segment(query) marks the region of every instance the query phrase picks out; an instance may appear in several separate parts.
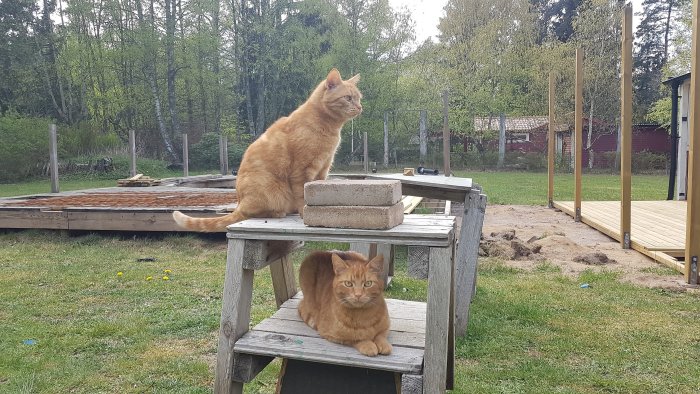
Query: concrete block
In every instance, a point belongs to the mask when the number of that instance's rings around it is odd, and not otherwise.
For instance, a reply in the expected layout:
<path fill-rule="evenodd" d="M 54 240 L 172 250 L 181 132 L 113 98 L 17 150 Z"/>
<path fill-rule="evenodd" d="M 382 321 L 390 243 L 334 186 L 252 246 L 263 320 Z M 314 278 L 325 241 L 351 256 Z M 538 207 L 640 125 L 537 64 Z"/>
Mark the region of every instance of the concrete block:
<path fill-rule="evenodd" d="M 310 206 L 393 206 L 401 200 L 401 182 L 397 180 L 325 180 L 321 181 L 315 181 L 306 183 L 304 187 L 305 203 Z"/>
<path fill-rule="evenodd" d="M 403 204 L 400 202 L 391 206 L 305 206 L 303 218 L 304 224 L 308 226 L 319 227 L 344 228 L 369 229 L 389 229 L 395 227 L 403 222 Z"/>

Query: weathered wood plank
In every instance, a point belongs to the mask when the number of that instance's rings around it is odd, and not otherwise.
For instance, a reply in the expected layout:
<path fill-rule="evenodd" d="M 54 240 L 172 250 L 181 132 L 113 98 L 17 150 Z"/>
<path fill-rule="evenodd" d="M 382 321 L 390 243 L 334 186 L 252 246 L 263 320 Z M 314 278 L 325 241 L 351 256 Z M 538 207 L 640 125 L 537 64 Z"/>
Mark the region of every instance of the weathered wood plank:
<path fill-rule="evenodd" d="M 18 229 L 27 228 L 37 228 L 52 229 L 69 230 L 67 214 L 61 211 L 48 211 L 36 209 L 2 209 L 0 212 L 0 228 L 14 228 Z"/>
<path fill-rule="evenodd" d="M 221 324 L 219 334 L 215 383 L 214 389 L 216 394 L 243 393 L 243 383 L 233 381 L 234 371 L 234 344 L 248 329 L 250 322 L 250 315 L 254 274 L 253 270 L 244 269 L 241 263 L 244 255 L 245 241 L 241 240 L 229 240 L 228 245 L 227 260 L 222 301 Z"/>
<path fill-rule="evenodd" d="M 431 248 L 428 284 L 428 302 L 429 307 L 427 311 L 424 384 L 424 393 L 444 393 L 446 386 L 447 370 L 448 341 L 450 317 L 450 295 L 453 290 L 452 282 L 454 248 L 447 248 Z"/>
<path fill-rule="evenodd" d="M 234 356 L 234 361 L 232 379 L 237 382 L 247 383 L 253 380 L 270 362 L 274 360 L 275 357 L 250 355 L 246 354 L 236 353 Z"/>
<path fill-rule="evenodd" d="M 285 241 L 267 240 L 263 241 L 257 240 L 247 240 L 243 263 L 244 268 L 249 269 L 258 270 L 267 266 L 303 246 L 303 242 L 299 241 Z M 296 293 L 295 290 L 292 295 Z"/>
<path fill-rule="evenodd" d="M 470 306 L 476 285 L 477 266 L 479 247 L 487 201 L 487 196 L 474 189 L 469 194 L 464 206 L 465 211 L 463 215 L 455 262 L 455 292 L 456 296 L 455 313 L 455 328 L 457 335 L 465 335 L 468 324 Z"/>
<path fill-rule="evenodd" d="M 393 314 L 390 310 L 391 325 L 391 329 L 395 331 L 418 333 L 426 333 L 425 318 L 425 314 L 420 315 L 414 311 L 395 311 Z M 302 321 L 302 320 L 298 313 L 296 308 L 291 308 L 283 307 L 276 311 L 272 318 L 280 320 L 291 321 Z"/>
<path fill-rule="evenodd" d="M 228 238 L 270 240 L 323 240 L 327 241 L 381 243 L 407 245 L 448 246 L 454 241 L 454 217 L 433 217 L 430 224 L 424 219 L 416 218 L 417 215 L 407 215 L 403 223 L 391 229 L 385 230 L 345 229 L 339 229 L 312 227 L 305 226 L 302 219 L 298 216 L 293 216 L 277 219 L 250 219 L 228 226 Z"/>
<path fill-rule="evenodd" d="M 280 357 L 291 358 L 299 360 L 367 368 L 404 373 L 418 373 L 422 372 L 423 356 L 423 350 L 404 347 L 395 347 L 390 355 L 381 355 L 374 357 L 364 356 L 352 347 L 337 344 L 318 338 L 295 336 L 255 331 L 249 331 L 234 344 L 235 352 Z"/>
<path fill-rule="evenodd" d="M 417 375 L 403 374 L 401 381 L 401 394 L 423 394 L 423 375 Z"/>
<path fill-rule="evenodd" d="M 270 333 L 276 333 L 293 336 L 320 338 L 318 332 L 310 327 L 304 322 L 300 320 L 286 320 L 274 318 L 267 318 L 253 328 L 254 331 L 262 331 Z M 425 333 L 390 330 L 388 337 L 388 341 L 395 346 L 409 347 L 423 350 L 425 341 Z"/>
<path fill-rule="evenodd" d="M 276 303 L 278 308 L 285 302 L 294 296 L 297 292 L 296 282 L 295 277 L 293 264 L 287 255 L 275 260 L 270 266 L 272 282 L 275 295 Z"/>

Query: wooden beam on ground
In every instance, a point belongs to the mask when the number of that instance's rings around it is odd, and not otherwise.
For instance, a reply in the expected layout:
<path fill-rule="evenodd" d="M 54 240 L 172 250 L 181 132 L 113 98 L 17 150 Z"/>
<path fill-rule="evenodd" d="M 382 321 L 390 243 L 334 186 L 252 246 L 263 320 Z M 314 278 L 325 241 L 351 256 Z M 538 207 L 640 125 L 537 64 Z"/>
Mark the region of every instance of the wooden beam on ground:
<path fill-rule="evenodd" d="M 59 193 L 58 165 L 57 142 L 57 129 L 55 124 L 49 124 L 49 144 L 50 166 L 51 188 L 51 193 Z"/>
<path fill-rule="evenodd" d="M 549 103 L 548 148 L 548 192 L 547 199 L 549 208 L 553 208 L 554 178 L 554 168 L 555 164 L 554 160 L 555 154 L 555 131 L 554 127 L 555 117 L 554 113 L 555 109 L 554 107 L 555 95 L 555 79 L 554 74 L 550 71 L 549 78 L 549 94 L 548 99 Z"/>
<path fill-rule="evenodd" d="M 576 48 L 575 70 L 575 163 L 574 167 L 575 189 L 574 193 L 575 207 L 575 221 L 581 222 L 581 188 L 582 166 L 582 149 L 583 139 L 582 140 L 583 129 L 583 48 Z"/>
<path fill-rule="evenodd" d="M 136 165 L 136 152 L 135 131 L 133 130 L 129 130 L 129 138 L 130 160 L 130 176 L 134 176 L 137 174 Z"/>
<path fill-rule="evenodd" d="M 628 250 L 631 246 L 630 232 L 631 230 L 631 165 L 632 143 L 632 56 L 633 44 L 632 21 L 633 14 L 631 4 L 624 8 L 623 18 L 622 39 L 622 62 L 621 69 L 622 73 L 621 84 L 621 177 L 621 203 L 620 236 L 622 247 Z"/>
<path fill-rule="evenodd" d="M 698 118 L 700 114 L 700 100 L 698 96 L 700 92 L 700 81 L 698 77 L 699 68 L 697 62 L 700 55 L 700 25 L 700 0 L 693 0 L 693 30 L 691 56 L 690 112 L 689 139 L 688 179 L 687 194 L 686 242 L 685 259 L 685 278 L 688 283 L 698 284 L 698 259 L 700 255 L 700 122 Z"/>

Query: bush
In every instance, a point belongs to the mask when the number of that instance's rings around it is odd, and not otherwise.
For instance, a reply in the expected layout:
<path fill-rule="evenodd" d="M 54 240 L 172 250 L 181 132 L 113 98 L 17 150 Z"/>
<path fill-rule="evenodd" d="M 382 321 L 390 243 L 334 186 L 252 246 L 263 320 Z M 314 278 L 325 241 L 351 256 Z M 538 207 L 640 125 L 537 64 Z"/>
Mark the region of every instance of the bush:
<path fill-rule="evenodd" d="M 190 146 L 189 151 L 189 158 L 190 166 L 194 169 L 206 170 L 219 167 L 219 135 L 214 133 L 204 133 L 199 142 Z M 239 166 L 243 155 L 250 143 L 248 134 L 238 137 L 239 142 L 232 142 L 229 136 L 228 151 L 228 160 L 230 168 L 234 169 Z"/>
<path fill-rule="evenodd" d="M 6 182 L 15 181 L 44 174 L 49 162 L 49 149 L 48 126 L 55 121 L 49 118 L 37 118 L 25 117 L 12 114 L 0 117 L 0 172 L 0 182 Z M 60 162 L 71 161 L 69 158 L 80 155 L 89 155 L 98 153 L 120 145 L 118 137 L 113 133 L 104 134 L 87 124 L 69 127 L 58 125 L 58 156 Z"/>
<path fill-rule="evenodd" d="M 667 170 L 668 158 L 665 154 L 656 153 L 647 151 L 635 153 L 632 156 L 632 169 L 635 173 L 652 171 Z"/>
<path fill-rule="evenodd" d="M 0 120 L 0 181 L 6 182 L 18 180 L 40 174 L 44 166 L 49 159 L 48 125 L 52 120 L 44 118 L 25 118 L 14 116 L 2 116 Z"/>

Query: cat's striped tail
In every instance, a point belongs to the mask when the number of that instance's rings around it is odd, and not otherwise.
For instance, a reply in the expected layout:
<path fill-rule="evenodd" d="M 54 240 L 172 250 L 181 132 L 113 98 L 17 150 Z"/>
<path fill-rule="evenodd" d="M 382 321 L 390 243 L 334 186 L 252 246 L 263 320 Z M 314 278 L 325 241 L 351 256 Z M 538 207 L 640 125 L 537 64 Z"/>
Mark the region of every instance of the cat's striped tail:
<path fill-rule="evenodd" d="M 183 228 L 195 231 L 204 232 L 226 232 L 226 226 L 247 219 L 236 210 L 220 217 L 206 218 L 197 218 L 188 216 L 178 211 L 173 211 L 173 218 L 178 225 Z"/>

